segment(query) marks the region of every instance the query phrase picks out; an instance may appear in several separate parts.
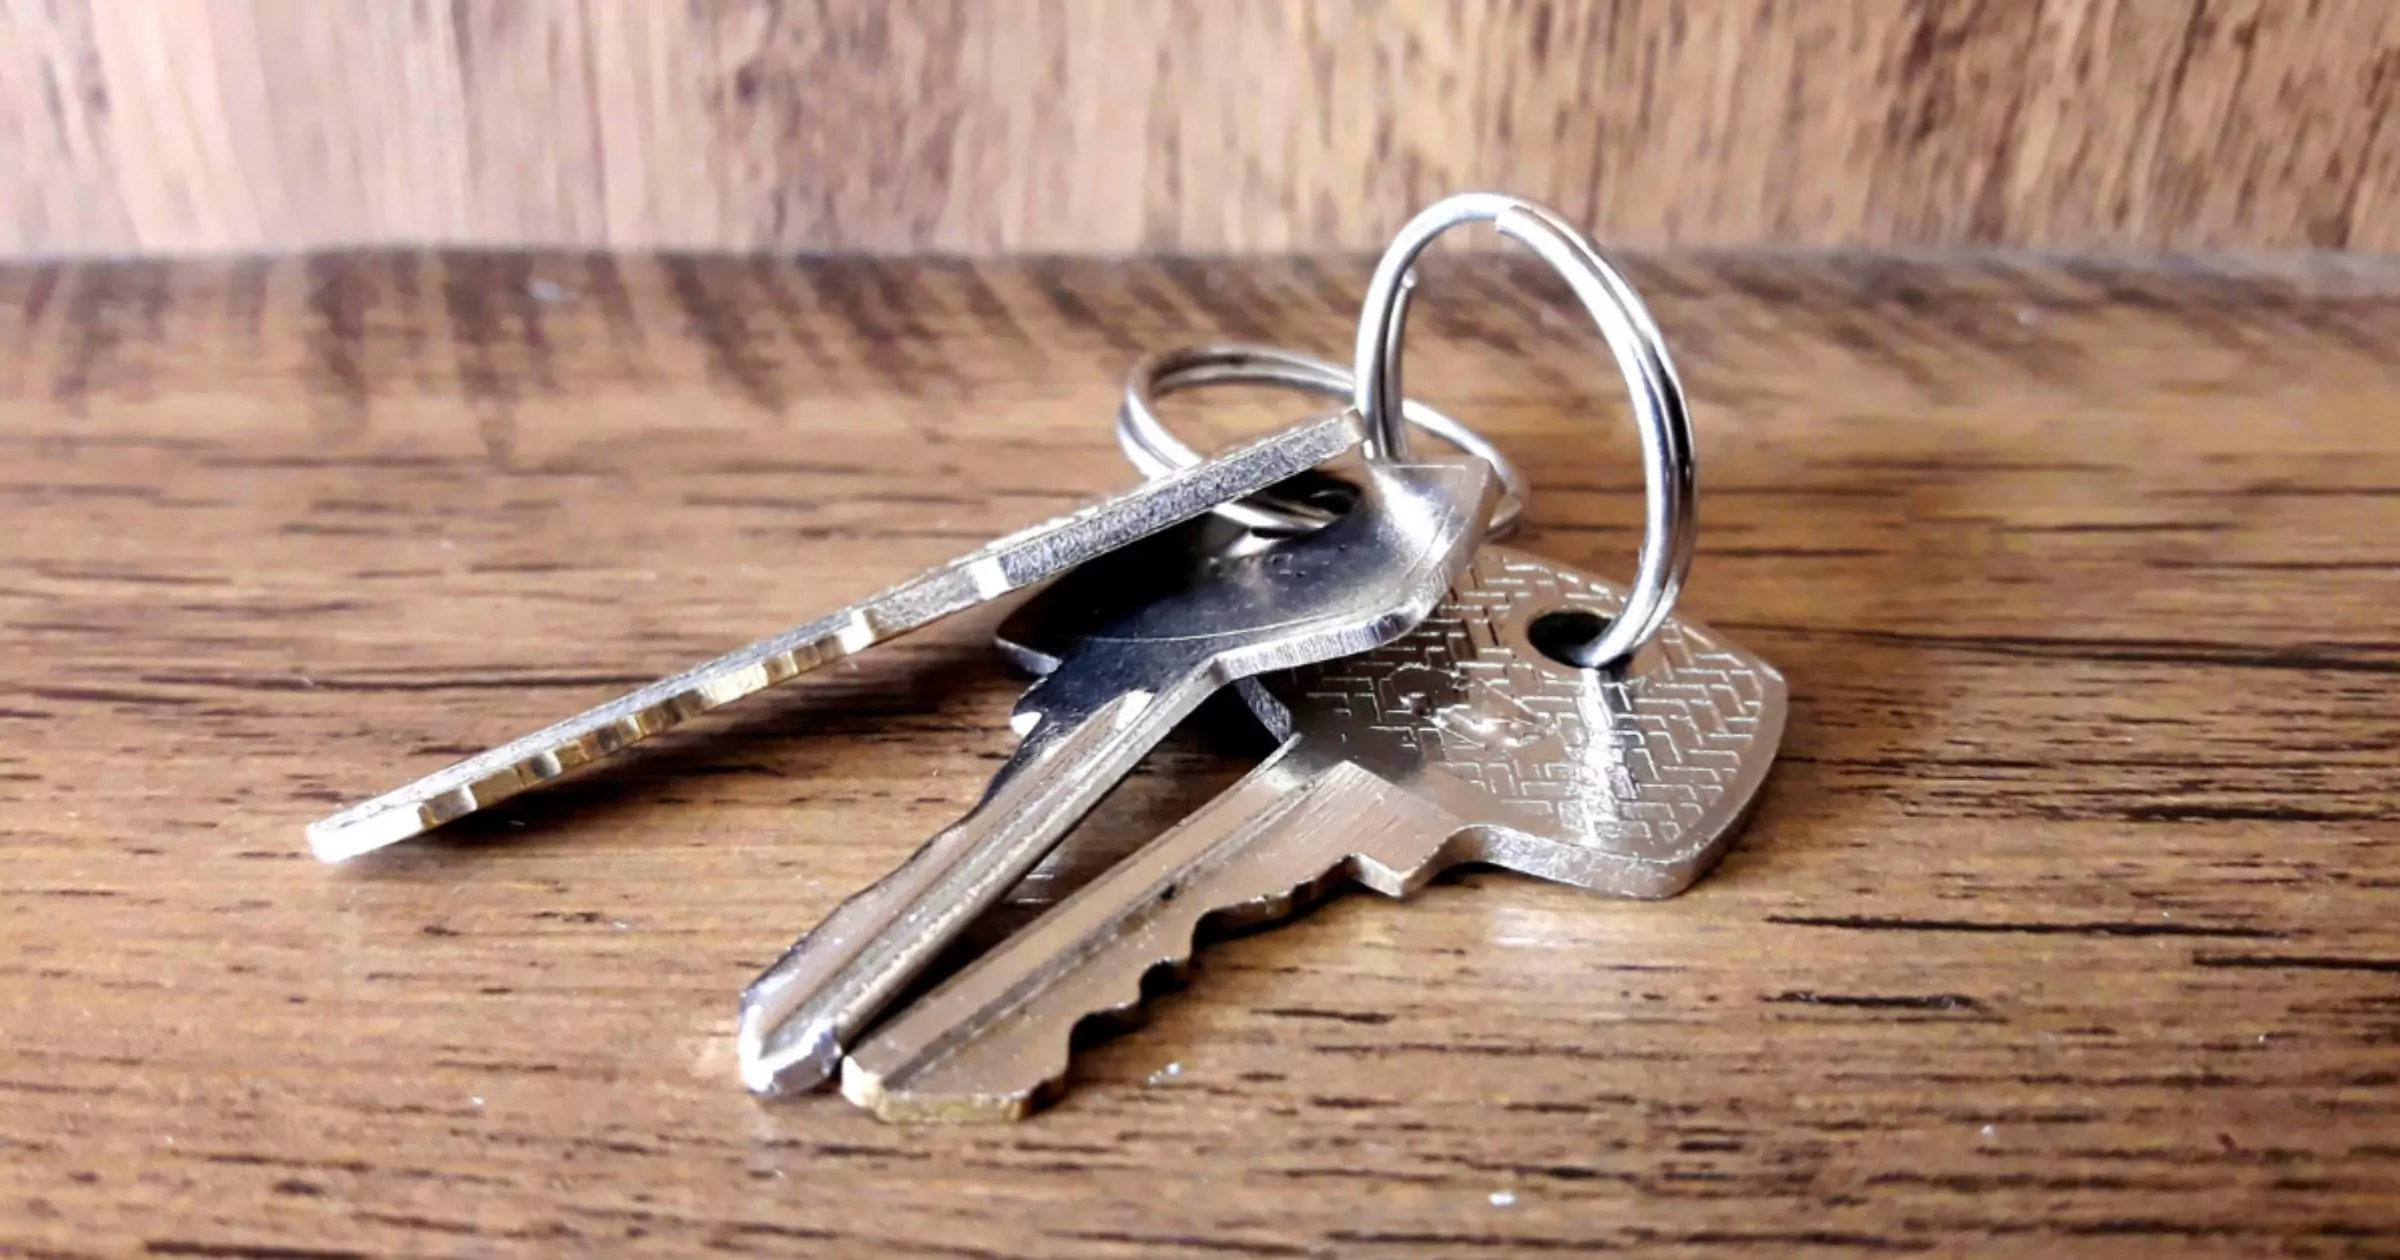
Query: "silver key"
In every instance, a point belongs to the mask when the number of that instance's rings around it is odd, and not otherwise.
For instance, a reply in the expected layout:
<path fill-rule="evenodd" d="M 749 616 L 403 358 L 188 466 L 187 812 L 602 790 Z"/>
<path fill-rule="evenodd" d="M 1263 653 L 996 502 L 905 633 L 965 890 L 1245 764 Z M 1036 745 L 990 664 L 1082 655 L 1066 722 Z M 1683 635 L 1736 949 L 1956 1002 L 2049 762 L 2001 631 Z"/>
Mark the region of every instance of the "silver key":
<path fill-rule="evenodd" d="M 1385 648 L 1271 681 L 1290 737 L 1258 770 L 894 1018 L 847 1059 L 843 1093 L 887 1120 L 954 1121 L 1019 1118 L 1057 1088 L 1066 1071 L 1074 1028 L 1089 1016 L 1136 1012 L 1149 971 L 1188 960 L 1203 918 L 1275 918 L 1330 880 L 1346 876 L 1388 895 L 1403 895 L 1451 864 L 1480 861 L 1617 896 L 1666 897 L 1687 888 L 1720 857 L 1762 784 L 1782 733 L 1786 692 L 1777 671 L 1694 623 L 1668 620 L 1620 671 L 1597 672 L 1562 663 L 1538 644 L 1565 655 L 1622 605 L 1622 593 L 1592 578 L 1492 545 L 1420 629 Z"/>
<path fill-rule="evenodd" d="M 1305 537 L 1227 554 L 1220 527 L 1192 526 L 1075 575 L 1043 598 L 1044 606 L 1068 613 L 1052 655 L 1058 667 L 1026 692 L 1012 722 L 1024 740 L 974 809 L 885 878 L 844 903 L 744 992 L 738 1050 L 745 1083 L 763 1094 L 813 1087 L 831 1077 L 851 1041 L 914 977 L 1078 823 L 1160 739 L 1215 690 L 1237 679 L 1368 650 L 1407 633 L 1433 608 L 1473 553 L 1496 493 L 1488 467 L 1477 459 L 1369 461 L 1357 506 L 1339 520 Z"/>
<path fill-rule="evenodd" d="M 1341 413 L 1307 421 L 1052 521 L 1017 532 L 817 621 L 749 645 L 320 820 L 307 829 L 312 851 L 323 861 L 336 862 L 393 844 L 483 808 L 717 708 L 954 613 L 1055 576 L 1098 556 L 1313 468 L 1357 446 L 1362 432 L 1354 414 Z"/>

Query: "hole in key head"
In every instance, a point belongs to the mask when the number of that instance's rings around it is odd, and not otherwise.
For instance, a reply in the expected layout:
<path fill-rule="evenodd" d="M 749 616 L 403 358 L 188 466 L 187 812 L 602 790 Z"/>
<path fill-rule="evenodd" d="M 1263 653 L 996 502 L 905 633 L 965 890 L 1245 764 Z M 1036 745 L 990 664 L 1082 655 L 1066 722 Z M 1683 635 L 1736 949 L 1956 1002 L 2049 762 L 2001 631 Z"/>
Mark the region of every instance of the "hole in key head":
<path fill-rule="evenodd" d="M 1608 662 L 1596 662 L 1591 659 L 1591 650 L 1612 623 L 1610 618 L 1584 609 L 1564 608 L 1541 613 L 1527 627 L 1527 638 L 1535 648 L 1554 661 L 1570 667 L 1588 669 Z"/>

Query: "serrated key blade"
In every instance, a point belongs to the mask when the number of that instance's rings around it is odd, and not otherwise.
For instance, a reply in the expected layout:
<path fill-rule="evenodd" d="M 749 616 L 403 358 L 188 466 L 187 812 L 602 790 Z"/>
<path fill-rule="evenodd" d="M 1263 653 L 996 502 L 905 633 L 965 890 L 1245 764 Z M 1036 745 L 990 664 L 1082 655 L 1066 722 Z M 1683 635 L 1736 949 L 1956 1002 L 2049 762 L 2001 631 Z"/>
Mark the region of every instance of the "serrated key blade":
<path fill-rule="evenodd" d="M 1329 461 L 1355 446 L 1361 434 L 1354 414 L 1337 413 L 1298 424 L 1063 517 L 1014 533 L 828 616 L 732 652 L 319 820 L 306 829 L 312 852 L 323 861 L 337 862 L 399 842 L 489 806 L 720 707 L 947 616 L 1050 578 L 1094 558 Z"/>
<path fill-rule="evenodd" d="M 1073 1032 L 1087 1018 L 1137 1011 L 1149 973 L 1188 961 L 1203 921 L 1222 913 L 1252 920 L 1282 915 L 1334 876 L 1347 874 L 1396 895 L 1422 878 L 1443 842 L 1461 824 L 1421 796 L 1404 792 L 1349 763 L 1314 769 L 1288 745 L 1277 756 L 883 1027 L 843 1063 L 844 1096 L 888 1121 L 959 1123 L 1019 1119 L 1059 1086 L 1067 1070 Z"/>

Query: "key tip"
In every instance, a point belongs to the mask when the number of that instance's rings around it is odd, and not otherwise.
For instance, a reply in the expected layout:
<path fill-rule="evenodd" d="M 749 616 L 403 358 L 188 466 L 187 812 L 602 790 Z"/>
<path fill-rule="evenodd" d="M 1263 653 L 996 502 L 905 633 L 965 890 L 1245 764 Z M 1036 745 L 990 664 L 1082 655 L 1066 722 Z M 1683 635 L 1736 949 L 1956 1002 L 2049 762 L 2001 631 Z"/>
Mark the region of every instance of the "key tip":
<path fill-rule="evenodd" d="M 420 834 L 425 829 L 415 810 L 391 810 L 368 812 L 352 809 L 311 823 L 305 831 L 311 853 L 322 862 L 334 864 L 392 845 Z"/>
<path fill-rule="evenodd" d="M 842 1064 L 842 1049 L 832 1028 L 819 1024 L 796 1028 L 788 1024 L 778 1025 L 763 1017 L 759 1008 L 746 1000 L 737 1041 L 741 1077 L 746 1087 L 757 1095 L 772 1097 L 811 1091 L 834 1079 Z"/>
<path fill-rule="evenodd" d="M 840 1091 L 845 1099 L 856 1106 L 874 1113 L 888 1121 L 893 1118 L 884 1112 L 886 1097 L 881 1076 L 854 1058 L 846 1058 L 841 1066 L 840 1077 Z"/>
<path fill-rule="evenodd" d="M 948 1093 L 912 1091 L 905 1081 L 889 1082 L 882 1074 L 853 1057 L 842 1062 L 840 1088 L 845 1099 L 887 1123 L 910 1125 L 957 1125 L 1013 1122 L 1027 1119 L 1040 1105 L 1045 1091 L 1013 1091 Z"/>

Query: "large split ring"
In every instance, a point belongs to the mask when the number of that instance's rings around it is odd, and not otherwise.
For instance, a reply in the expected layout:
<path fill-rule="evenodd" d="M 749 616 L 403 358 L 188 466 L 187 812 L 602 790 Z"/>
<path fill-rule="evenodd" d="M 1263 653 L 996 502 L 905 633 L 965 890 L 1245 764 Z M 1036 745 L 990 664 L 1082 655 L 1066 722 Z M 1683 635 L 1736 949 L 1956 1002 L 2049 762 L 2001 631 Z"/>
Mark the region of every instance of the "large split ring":
<path fill-rule="evenodd" d="M 1366 423 L 1368 455 L 1396 460 L 1406 457 L 1400 346 L 1415 258 L 1439 235 L 1463 223 L 1490 222 L 1500 233 L 1530 248 L 1563 277 L 1597 325 L 1628 389 L 1643 452 L 1647 496 L 1645 536 L 1638 554 L 1636 579 L 1620 612 L 1600 636 L 1575 652 L 1576 663 L 1591 669 L 1623 661 L 1646 641 L 1670 612 L 1688 571 L 1696 543 L 1696 474 L 1694 442 L 1682 389 L 1656 324 L 1631 286 L 1574 228 L 1553 212 L 1516 198 L 1489 192 L 1448 197 L 1409 220 L 1378 264 L 1369 285 L 1356 344 L 1353 404 Z"/>

